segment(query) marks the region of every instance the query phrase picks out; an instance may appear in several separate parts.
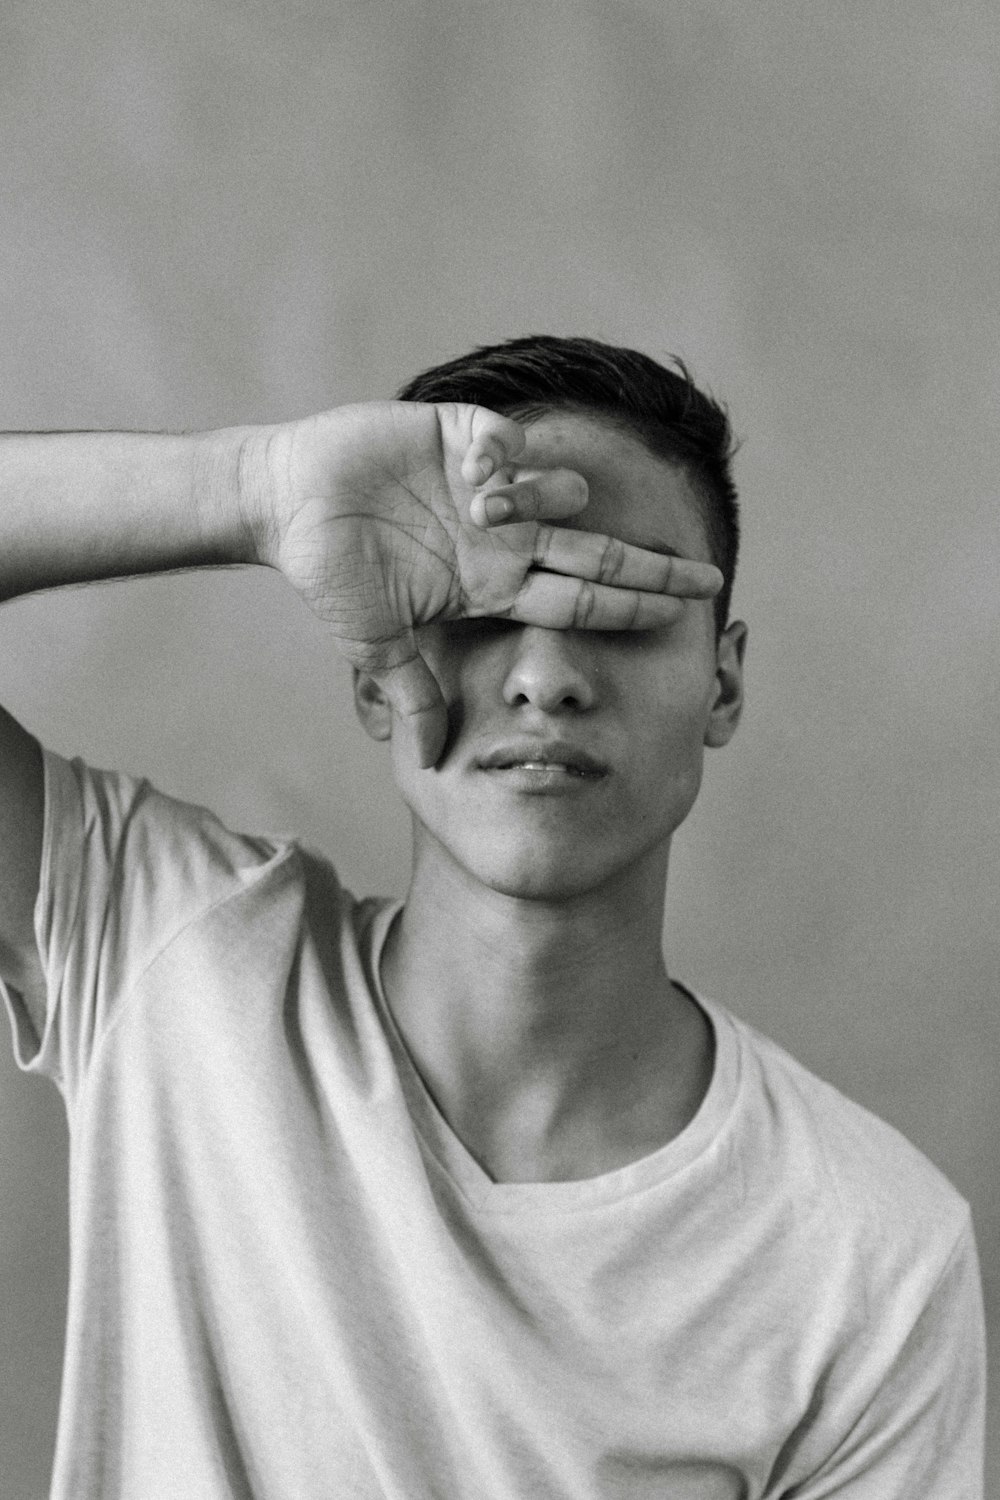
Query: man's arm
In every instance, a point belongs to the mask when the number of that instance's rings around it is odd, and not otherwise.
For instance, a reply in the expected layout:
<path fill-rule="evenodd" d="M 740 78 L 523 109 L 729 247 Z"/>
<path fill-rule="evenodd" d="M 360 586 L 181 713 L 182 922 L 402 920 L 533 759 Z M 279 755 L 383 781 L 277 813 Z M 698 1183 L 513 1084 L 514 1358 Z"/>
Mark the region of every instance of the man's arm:
<path fill-rule="evenodd" d="M 49 587 L 173 569 L 257 563 L 276 567 L 329 626 L 333 643 L 353 665 L 375 677 L 386 693 L 421 765 L 433 765 L 442 749 L 447 721 L 444 696 L 419 651 L 419 628 L 435 620 L 492 615 L 551 628 L 644 629 L 676 619 L 684 597 L 711 597 L 722 582 L 717 570 L 557 525 L 586 506 L 586 483 L 569 471 L 520 472 L 515 465 L 525 439 L 519 424 L 477 407 L 372 402 L 284 425 L 188 435 L 108 433 L 13 434 L 0 438 L 0 602 Z M 32 917 L 38 886 L 42 831 L 42 768 L 37 743 L 6 713 L 0 719 L 0 976 L 22 991 L 40 984 Z"/>
<path fill-rule="evenodd" d="M 249 542 L 227 510 L 225 468 L 234 464 L 242 437 L 239 431 L 215 435 L 213 443 L 198 437 L 125 434 L 13 434 L 0 437 L 0 601 L 56 585 L 172 568 L 249 560 Z M 41 994 L 43 982 L 34 933 L 34 909 L 39 883 L 43 822 L 43 767 L 39 743 L 7 712 L 0 707 L 0 976 L 27 998 Z"/>
<path fill-rule="evenodd" d="M 0 601 L 47 587 L 177 568 L 254 561 L 254 540 L 238 510 L 236 486 L 240 457 L 253 429 L 229 429 L 209 434 L 64 433 L 10 434 L 0 436 Z"/>

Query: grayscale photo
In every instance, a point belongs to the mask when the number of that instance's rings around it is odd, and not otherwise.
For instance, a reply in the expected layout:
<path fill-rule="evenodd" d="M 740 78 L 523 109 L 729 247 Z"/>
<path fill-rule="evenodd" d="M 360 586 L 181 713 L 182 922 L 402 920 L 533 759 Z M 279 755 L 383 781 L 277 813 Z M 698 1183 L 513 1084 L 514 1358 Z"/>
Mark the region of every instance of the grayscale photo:
<path fill-rule="evenodd" d="M 989 1374 L 1000 1287 L 997 696 L 998 21 L 979 5 L 833 8 L 632 0 L 177 1 L 169 7 L 12 0 L 0 21 L 3 214 L 0 471 L 0 1500 L 983 1500 L 1000 1492 L 1000 1410 Z"/>

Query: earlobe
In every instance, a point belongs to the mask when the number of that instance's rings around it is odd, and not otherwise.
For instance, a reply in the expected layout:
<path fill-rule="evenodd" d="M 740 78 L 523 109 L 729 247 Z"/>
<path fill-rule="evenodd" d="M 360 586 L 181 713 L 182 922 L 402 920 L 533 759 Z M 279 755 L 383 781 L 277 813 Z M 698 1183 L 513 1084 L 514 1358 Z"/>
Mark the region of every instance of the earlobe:
<path fill-rule="evenodd" d="M 392 739 L 392 709 L 388 699 L 373 677 L 354 668 L 353 673 L 353 690 L 356 713 L 367 734 L 374 740 L 382 742 Z"/>
<path fill-rule="evenodd" d="M 716 695 L 710 711 L 704 738 L 705 746 L 712 748 L 719 748 L 729 743 L 740 721 L 744 699 L 744 663 L 748 633 L 746 623 L 734 620 L 722 633 L 718 642 L 715 680 L 716 684 Z"/>

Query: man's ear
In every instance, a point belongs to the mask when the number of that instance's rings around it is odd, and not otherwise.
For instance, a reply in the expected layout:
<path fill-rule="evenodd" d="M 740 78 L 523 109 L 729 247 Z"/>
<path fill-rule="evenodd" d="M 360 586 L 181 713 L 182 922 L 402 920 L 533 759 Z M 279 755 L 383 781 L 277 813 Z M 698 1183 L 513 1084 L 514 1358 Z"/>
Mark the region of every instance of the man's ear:
<path fill-rule="evenodd" d="M 392 729 L 392 708 L 388 699 L 373 677 L 355 668 L 353 672 L 353 687 L 355 706 L 358 717 L 366 732 L 374 741 L 385 741 L 391 739 Z"/>
<path fill-rule="evenodd" d="M 721 633 L 717 646 L 716 675 L 716 695 L 711 707 L 704 737 L 704 745 L 715 748 L 725 746 L 734 734 L 741 717 L 744 699 L 744 661 L 749 629 L 743 621 L 734 621 Z"/>

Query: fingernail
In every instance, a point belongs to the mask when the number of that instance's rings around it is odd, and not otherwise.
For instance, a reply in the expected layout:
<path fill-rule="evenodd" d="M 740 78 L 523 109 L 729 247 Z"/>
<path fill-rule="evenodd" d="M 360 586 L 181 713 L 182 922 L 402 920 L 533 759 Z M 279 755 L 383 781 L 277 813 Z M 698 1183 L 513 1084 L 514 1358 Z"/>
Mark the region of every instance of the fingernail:
<path fill-rule="evenodd" d="M 495 495 L 485 498 L 485 511 L 487 519 L 490 523 L 503 521 L 513 514 L 514 508 L 513 502 L 509 498 Z"/>
<path fill-rule="evenodd" d="M 488 455 L 484 455 L 479 461 L 477 465 L 478 482 L 481 484 L 490 478 L 494 471 L 494 460 Z"/>

